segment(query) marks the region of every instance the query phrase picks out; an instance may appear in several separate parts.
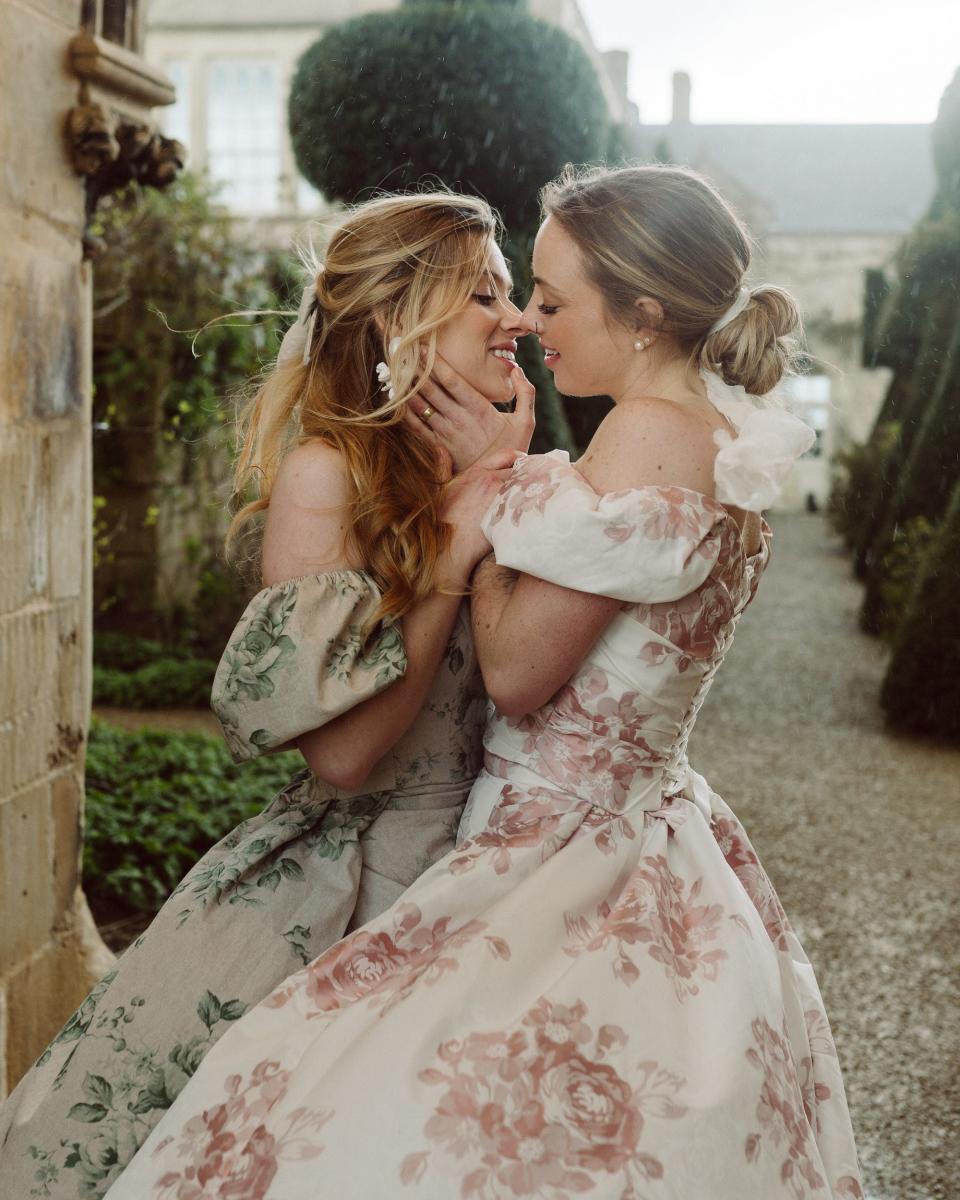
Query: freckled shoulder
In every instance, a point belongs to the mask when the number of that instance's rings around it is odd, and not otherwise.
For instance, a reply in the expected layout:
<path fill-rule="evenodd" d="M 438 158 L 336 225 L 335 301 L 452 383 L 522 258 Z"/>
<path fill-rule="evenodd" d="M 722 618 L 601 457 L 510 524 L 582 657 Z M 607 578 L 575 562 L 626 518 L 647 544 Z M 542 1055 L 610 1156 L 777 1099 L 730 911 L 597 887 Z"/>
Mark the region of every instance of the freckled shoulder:
<path fill-rule="evenodd" d="M 321 441 L 311 441 L 296 447 L 286 455 L 280 467 L 271 494 L 263 540 L 263 580 L 265 585 L 322 571 L 362 567 L 349 543 L 351 490 L 345 464 L 339 451 Z"/>
<path fill-rule="evenodd" d="M 611 411 L 600 425 L 578 467 L 591 484 L 601 493 L 651 484 L 686 487 L 712 496 L 714 489 L 713 464 L 716 453 L 712 427 L 699 415 L 669 400 L 652 397 L 621 402 Z"/>

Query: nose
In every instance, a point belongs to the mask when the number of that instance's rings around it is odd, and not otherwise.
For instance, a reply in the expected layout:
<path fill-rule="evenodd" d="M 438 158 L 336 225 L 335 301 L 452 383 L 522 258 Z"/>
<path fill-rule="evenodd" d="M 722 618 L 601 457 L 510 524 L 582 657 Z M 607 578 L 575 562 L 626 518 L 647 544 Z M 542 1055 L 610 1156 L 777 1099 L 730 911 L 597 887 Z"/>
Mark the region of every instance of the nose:
<path fill-rule="evenodd" d="M 520 316 L 520 320 L 522 321 L 527 332 L 539 334 L 538 312 L 532 295 L 530 300 Z"/>
<path fill-rule="evenodd" d="M 511 301 L 506 301 L 504 306 L 505 310 L 501 324 L 504 329 L 510 331 L 515 336 L 524 336 L 537 332 L 535 322 L 528 317 L 531 305 L 522 311 Z"/>

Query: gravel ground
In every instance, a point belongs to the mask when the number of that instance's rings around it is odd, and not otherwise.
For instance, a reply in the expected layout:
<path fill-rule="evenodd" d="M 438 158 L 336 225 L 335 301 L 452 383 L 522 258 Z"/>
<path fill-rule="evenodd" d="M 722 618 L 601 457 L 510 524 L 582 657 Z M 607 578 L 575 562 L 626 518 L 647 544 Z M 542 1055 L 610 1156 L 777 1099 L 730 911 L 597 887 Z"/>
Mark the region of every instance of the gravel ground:
<path fill-rule="evenodd" d="M 882 646 L 859 632 L 856 619 L 861 594 L 839 542 L 816 515 L 781 515 L 775 519 L 773 560 L 702 712 L 691 742 L 691 761 L 740 815 L 817 971 L 841 1057 L 869 1200 L 945 1200 L 960 1196 L 960 1024 L 958 1020 L 958 898 L 960 751 L 887 733 L 877 701 L 885 656 Z"/>

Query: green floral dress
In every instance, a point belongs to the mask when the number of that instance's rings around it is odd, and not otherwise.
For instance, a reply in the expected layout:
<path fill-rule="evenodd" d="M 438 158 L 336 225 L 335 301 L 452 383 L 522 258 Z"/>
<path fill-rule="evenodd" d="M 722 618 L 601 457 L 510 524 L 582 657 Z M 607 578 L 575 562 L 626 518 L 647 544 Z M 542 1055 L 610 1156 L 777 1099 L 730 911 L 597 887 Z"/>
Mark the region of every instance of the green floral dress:
<path fill-rule="evenodd" d="M 374 769 L 361 791 L 338 791 L 304 770 L 254 818 L 240 825 L 205 855 L 178 886 L 154 921 L 89 996 L 0 1109 L 0 1195 L 6 1197 L 101 1198 L 218 1038 L 250 1007 L 352 929 L 382 913 L 427 867 L 452 849 L 461 811 L 480 765 L 486 705 L 464 606 L 425 705 L 410 731 Z M 219 664 L 211 700 L 235 759 L 245 760 L 276 749 L 379 692 L 404 674 L 407 663 L 399 625 L 372 623 L 381 596 L 365 572 L 340 571 L 283 583 L 260 592 L 248 605 Z"/>

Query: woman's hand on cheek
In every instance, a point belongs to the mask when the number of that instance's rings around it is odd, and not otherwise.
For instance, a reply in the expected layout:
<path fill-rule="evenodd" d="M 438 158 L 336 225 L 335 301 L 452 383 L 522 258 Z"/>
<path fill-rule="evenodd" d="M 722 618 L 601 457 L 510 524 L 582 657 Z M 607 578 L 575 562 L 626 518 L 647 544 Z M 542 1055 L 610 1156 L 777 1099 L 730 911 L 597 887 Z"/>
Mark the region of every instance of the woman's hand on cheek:
<path fill-rule="evenodd" d="M 431 377 L 422 384 L 417 395 L 409 402 L 404 419 L 412 429 L 449 453 L 454 474 L 458 474 L 487 454 L 499 450 L 528 450 L 534 427 L 535 390 L 518 366 L 510 373 L 516 396 L 515 412 L 507 414 L 500 411 L 446 362 L 438 356 Z"/>

